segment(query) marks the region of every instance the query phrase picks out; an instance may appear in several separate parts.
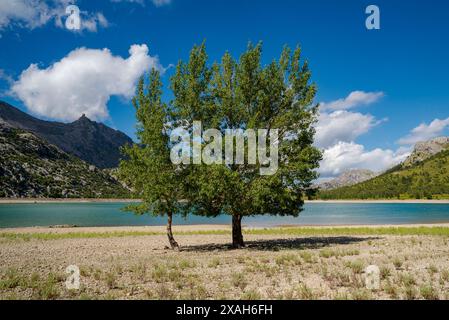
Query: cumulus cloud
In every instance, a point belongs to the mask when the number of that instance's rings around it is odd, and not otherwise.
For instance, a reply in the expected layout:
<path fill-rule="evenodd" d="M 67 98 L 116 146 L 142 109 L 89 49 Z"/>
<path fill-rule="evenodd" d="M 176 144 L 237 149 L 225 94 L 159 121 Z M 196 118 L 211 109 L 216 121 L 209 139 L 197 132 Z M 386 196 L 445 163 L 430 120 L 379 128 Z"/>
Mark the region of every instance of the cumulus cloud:
<path fill-rule="evenodd" d="M 325 150 L 324 149 L 323 159 L 320 166 L 319 171 L 324 178 L 337 176 L 350 169 L 367 169 L 379 172 L 394 166 L 405 160 L 405 159 L 409 154 L 408 150 L 401 148 L 395 151 L 388 149 L 383 149 L 377 148 L 373 150 L 365 150 L 365 146 L 352 142 L 340 142 Z"/>
<path fill-rule="evenodd" d="M 102 50 L 82 48 L 74 50 L 61 60 L 46 68 L 42 69 L 36 64 L 31 64 L 27 69 L 23 71 L 18 80 L 11 87 L 11 93 L 22 101 L 31 113 L 49 118 L 65 121 L 71 121 L 80 117 L 83 113 L 92 119 L 101 120 L 108 118 L 107 103 L 111 96 L 119 96 L 129 99 L 134 93 L 137 80 L 144 72 L 152 68 L 164 71 L 157 56 L 150 56 L 147 45 L 132 45 L 129 50 L 129 57 L 125 59 L 119 56 L 113 56 L 109 49 Z"/>
<path fill-rule="evenodd" d="M 28 0 L 4 0 L 0 2 L 0 28 L 4 28 L 14 21 L 19 24 L 21 24 L 30 28 L 34 28 L 42 25 L 48 22 L 51 16 L 50 8 L 43 2 L 34 1 Z"/>
<path fill-rule="evenodd" d="M 341 110 L 330 113 L 323 112 L 319 115 L 316 127 L 315 144 L 321 148 L 327 148 L 339 142 L 351 142 L 361 135 L 367 132 L 372 128 L 381 122 L 375 119 L 372 115 L 350 112 Z"/>
<path fill-rule="evenodd" d="M 402 145 L 408 145 L 415 144 L 418 142 L 425 141 L 439 136 L 443 134 L 446 129 L 449 128 L 449 118 L 447 118 L 442 120 L 438 119 L 433 120 L 430 124 L 422 123 L 418 126 L 411 130 L 411 132 L 406 136 L 398 140 L 398 143 Z"/>
<path fill-rule="evenodd" d="M 388 149 L 377 148 L 372 150 L 366 150 L 363 145 L 356 143 L 357 138 L 366 133 L 387 119 L 379 120 L 372 115 L 349 111 L 347 110 L 358 106 L 371 104 L 377 101 L 384 96 L 384 92 L 374 92 L 354 91 L 346 97 L 332 102 L 320 104 L 320 113 L 316 126 L 315 145 L 323 150 L 323 159 L 321 162 L 319 171 L 321 175 L 321 179 L 328 179 L 337 176 L 350 169 L 368 169 L 374 171 L 383 171 L 401 162 L 408 156 L 410 152 L 409 148 L 400 148 L 396 151 Z"/>
<path fill-rule="evenodd" d="M 18 27 L 32 29 L 45 25 L 51 21 L 58 27 L 64 28 L 64 21 L 67 16 L 65 10 L 68 5 L 77 3 L 73 0 L 0 0 L 0 30 L 10 27 Z M 81 30 L 85 30 L 95 32 L 99 27 L 107 27 L 109 24 L 105 16 L 101 12 L 93 13 L 81 10 L 80 14 L 81 18 Z"/>
<path fill-rule="evenodd" d="M 368 105 L 373 103 L 377 101 L 384 96 L 384 92 L 371 92 L 357 91 L 353 91 L 345 98 L 340 99 L 327 103 L 320 103 L 320 110 L 345 110 L 364 105 Z"/>

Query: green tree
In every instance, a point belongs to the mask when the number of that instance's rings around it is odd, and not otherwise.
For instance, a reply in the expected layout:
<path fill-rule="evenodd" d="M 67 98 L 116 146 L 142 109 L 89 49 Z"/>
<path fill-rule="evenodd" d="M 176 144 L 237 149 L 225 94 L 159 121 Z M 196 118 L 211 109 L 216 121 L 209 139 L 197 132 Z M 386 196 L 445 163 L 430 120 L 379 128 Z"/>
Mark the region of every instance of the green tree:
<path fill-rule="evenodd" d="M 322 157 L 320 151 L 313 146 L 317 108 L 313 101 L 316 91 L 315 85 L 310 83 L 311 74 L 307 63 L 301 59 L 301 51 L 299 47 L 293 52 L 286 46 L 283 50 L 279 60 L 274 60 L 267 65 L 261 65 L 262 48 L 261 44 L 254 46 L 250 44 L 238 61 L 234 60 L 229 53 L 225 53 L 220 62 L 209 66 L 205 43 L 192 49 L 188 62 L 179 61 L 175 73 L 171 79 L 171 86 L 174 96 L 171 107 L 175 121 L 182 122 L 191 130 L 194 121 L 201 121 L 204 129 L 213 128 L 219 129 L 224 134 L 226 129 L 279 129 L 279 168 L 274 175 L 260 175 L 260 161 L 255 164 L 227 165 L 192 165 L 188 168 L 189 172 L 186 197 L 191 205 L 191 212 L 198 215 L 213 216 L 225 213 L 232 216 L 232 238 L 234 247 L 244 247 L 242 232 L 242 217 L 264 214 L 298 216 L 302 210 L 304 193 L 310 188 L 312 180 L 317 178 L 316 170 Z"/>
<path fill-rule="evenodd" d="M 146 86 L 144 76 L 138 83 L 136 95 L 132 101 L 136 111 L 138 144 L 125 147 L 123 151 L 127 159 L 121 161 L 119 171 L 119 178 L 133 189 L 137 196 L 142 199 L 141 203 L 127 206 L 125 210 L 131 211 L 138 215 L 151 214 L 158 216 L 167 216 L 167 235 L 172 250 L 179 247 L 173 236 L 172 227 L 173 214 L 186 214 L 187 210 L 186 203 L 181 201 L 185 192 L 186 171 L 172 163 L 170 159 L 170 146 L 169 133 L 170 113 L 167 105 L 161 101 L 162 85 L 159 73 L 153 69 L 150 74 Z"/>

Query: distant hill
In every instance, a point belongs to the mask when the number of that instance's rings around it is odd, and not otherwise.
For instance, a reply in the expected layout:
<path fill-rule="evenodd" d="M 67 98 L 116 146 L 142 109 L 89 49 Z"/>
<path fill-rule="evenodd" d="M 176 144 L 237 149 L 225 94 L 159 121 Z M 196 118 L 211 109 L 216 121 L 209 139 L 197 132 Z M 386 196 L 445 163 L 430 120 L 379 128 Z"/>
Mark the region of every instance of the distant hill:
<path fill-rule="evenodd" d="M 10 197 L 15 198 L 26 197 L 77 198 L 81 197 L 90 198 L 124 198 L 129 197 L 129 192 L 105 170 L 100 169 L 64 152 L 57 147 L 29 132 L 12 127 L 0 119 L 0 197 Z"/>
<path fill-rule="evenodd" d="M 37 136 L 60 148 L 62 150 L 100 168 L 114 168 L 118 166 L 121 156 L 120 151 L 120 147 L 126 144 L 133 144 L 132 140 L 122 132 L 110 128 L 103 124 L 92 121 L 83 115 L 76 121 L 68 124 L 58 122 L 44 121 L 31 116 L 4 102 L 0 101 L 0 118 L 11 127 L 21 129 L 32 132 Z"/>
<path fill-rule="evenodd" d="M 318 198 L 325 199 L 436 199 L 449 198 L 449 145 L 443 145 L 443 148 L 437 153 L 432 155 L 433 152 L 425 154 L 421 153 L 423 145 L 434 145 L 435 141 L 431 140 L 430 143 L 422 143 L 418 144 L 411 156 L 403 163 L 370 180 L 351 186 L 339 188 L 327 191 L 321 191 Z M 416 158 L 417 154 L 421 158 Z M 440 141 L 444 141 L 440 137 Z"/>
<path fill-rule="evenodd" d="M 446 149 L 449 145 L 449 137 L 439 137 L 423 142 L 418 142 L 415 146 L 413 151 L 409 157 L 404 161 L 403 166 L 405 167 L 409 167 L 430 157 Z"/>
<path fill-rule="evenodd" d="M 379 174 L 370 170 L 362 169 L 352 169 L 354 170 L 349 170 L 345 172 L 336 178 L 329 181 L 324 182 L 318 185 L 319 190 L 330 190 L 346 186 L 350 186 L 376 177 Z"/>

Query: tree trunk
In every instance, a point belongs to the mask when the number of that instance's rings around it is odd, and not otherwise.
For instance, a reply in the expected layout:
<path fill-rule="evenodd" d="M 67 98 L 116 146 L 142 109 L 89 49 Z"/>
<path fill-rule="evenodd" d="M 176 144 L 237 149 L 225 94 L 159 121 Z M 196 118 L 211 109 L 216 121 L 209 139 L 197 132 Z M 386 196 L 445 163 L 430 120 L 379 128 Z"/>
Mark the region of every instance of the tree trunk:
<path fill-rule="evenodd" d="M 172 213 L 168 213 L 167 216 L 168 216 L 167 227 L 167 234 L 171 249 L 175 250 L 179 249 L 179 245 L 178 244 L 175 240 L 173 236 L 172 229 Z"/>
<path fill-rule="evenodd" d="M 245 246 L 242 233 L 242 229 L 241 225 L 242 217 L 241 215 L 232 215 L 232 238 L 233 242 L 232 246 L 237 249 Z"/>

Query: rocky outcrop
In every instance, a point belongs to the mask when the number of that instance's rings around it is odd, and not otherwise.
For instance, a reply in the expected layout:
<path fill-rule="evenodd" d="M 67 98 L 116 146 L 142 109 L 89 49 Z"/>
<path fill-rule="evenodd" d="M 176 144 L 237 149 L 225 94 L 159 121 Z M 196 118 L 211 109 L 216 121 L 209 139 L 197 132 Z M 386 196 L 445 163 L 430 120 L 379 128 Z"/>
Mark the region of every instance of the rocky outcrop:
<path fill-rule="evenodd" d="M 409 167 L 419 162 L 421 162 L 442 151 L 449 147 L 449 137 L 439 137 L 428 141 L 422 142 L 418 142 L 415 146 L 413 151 L 409 157 L 403 162 L 403 167 Z"/>
<path fill-rule="evenodd" d="M 349 170 L 345 172 L 338 177 L 332 180 L 322 183 L 318 185 L 319 189 L 324 190 L 330 190 L 346 186 L 351 186 L 368 180 L 374 178 L 379 174 L 370 170 L 360 169 L 352 169 L 354 170 Z"/>

